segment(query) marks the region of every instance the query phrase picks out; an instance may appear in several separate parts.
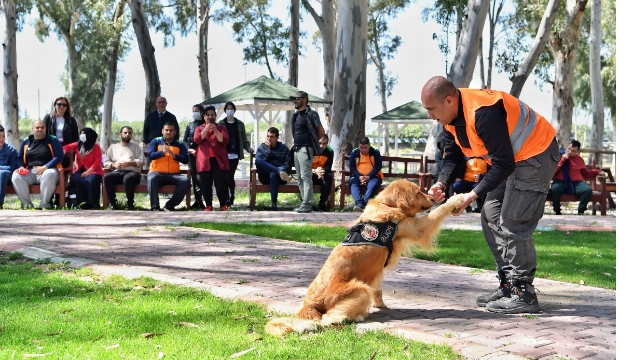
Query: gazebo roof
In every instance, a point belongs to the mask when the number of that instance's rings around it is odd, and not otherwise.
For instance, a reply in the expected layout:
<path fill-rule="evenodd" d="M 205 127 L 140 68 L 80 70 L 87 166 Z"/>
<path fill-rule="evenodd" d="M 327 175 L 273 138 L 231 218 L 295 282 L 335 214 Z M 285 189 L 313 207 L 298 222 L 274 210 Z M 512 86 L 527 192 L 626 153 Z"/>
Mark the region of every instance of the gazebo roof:
<path fill-rule="evenodd" d="M 371 122 L 382 123 L 413 124 L 429 124 L 433 122 L 433 119 L 429 118 L 426 109 L 423 108 L 421 103 L 417 101 L 411 101 L 386 112 L 371 118 Z"/>
<path fill-rule="evenodd" d="M 291 106 L 291 101 L 289 97 L 295 94 L 299 89 L 290 85 L 282 83 L 265 76 L 261 76 L 236 87 L 207 100 L 203 101 L 202 105 L 212 105 L 221 106 L 230 101 L 237 105 L 242 104 L 249 104 L 260 103 Z M 308 104 L 329 104 L 332 102 L 319 97 L 309 94 Z"/>

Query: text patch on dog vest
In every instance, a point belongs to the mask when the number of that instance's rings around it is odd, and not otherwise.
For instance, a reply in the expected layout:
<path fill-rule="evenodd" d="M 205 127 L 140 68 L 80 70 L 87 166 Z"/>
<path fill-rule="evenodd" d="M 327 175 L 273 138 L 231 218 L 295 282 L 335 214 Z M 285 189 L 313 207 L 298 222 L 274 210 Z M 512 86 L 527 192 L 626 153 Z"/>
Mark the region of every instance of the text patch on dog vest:
<path fill-rule="evenodd" d="M 397 222 L 392 220 L 384 223 L 360 223 L 348 228 L 347 231 L 348 233 L 340 245 L 347 246 L 370 245 L 389 249 L 389 254 L 384 265 L 386 267 L 393 248 L 393 240 L 397 232 L 398 227 Z"/>

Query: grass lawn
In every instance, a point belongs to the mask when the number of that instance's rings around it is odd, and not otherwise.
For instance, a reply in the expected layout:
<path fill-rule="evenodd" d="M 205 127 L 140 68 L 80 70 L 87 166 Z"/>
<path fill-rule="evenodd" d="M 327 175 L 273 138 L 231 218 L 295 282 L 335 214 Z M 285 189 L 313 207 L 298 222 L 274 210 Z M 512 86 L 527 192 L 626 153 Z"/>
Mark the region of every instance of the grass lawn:
<path fill-rule="evenodd" d="M 255 303 L 223 300 L 201 290 L 162 283 L 149 278 L 128 280 L 120 276 L 103 277 L 88 268 L 73 271 L 62 264 L 35 263 L 16 253 L 0 253 L 0 359 L 39 357 L 51 359 L 226 359 L 237 357 L 244 351 L 243 359 L 461 359 L 449 347 L 406 340 L 380 332 L 356 333 L 354 325 L 338 326 L 310 334 L 291 334 L 283 338 L 269 336 L 264 331 L 264 325 L 272 315 Z"/>
<path fill-rule="evenodd" d="M 554 231 L 534 232 L 534 237 L 538 260 L 537 277 L 574 283 L 609 289 L 616 289 L 616 232 L 601 232 L 579 231 L 572 232 Z M 495 263 L 489 251 L 481 231 L 459 230 L 441 230 L 438 239 L 438 248 L 429 254 L 421 249 L 411 255 L 415 258 L 481 269 L 495 270 Z M 188 223 L 184 225 L 200 228 L 224 231 L 289 240 L 333 247 L 340 243 L 346 234 L 344 227 L 239 223 Z"/>

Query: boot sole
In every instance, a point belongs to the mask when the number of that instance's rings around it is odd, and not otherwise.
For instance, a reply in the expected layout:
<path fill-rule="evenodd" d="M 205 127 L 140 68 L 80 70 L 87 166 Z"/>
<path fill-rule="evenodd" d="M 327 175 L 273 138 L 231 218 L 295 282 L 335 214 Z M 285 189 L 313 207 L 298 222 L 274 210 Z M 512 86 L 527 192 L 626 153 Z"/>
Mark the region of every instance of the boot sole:
<path fill-rule="evenodd" d="M 541 309 L 539 305 L 529 305 L 524 307 L 518 308 L 505 309 L 501 308 L 493 308 L 487 307 L 485 306 L 487 311 L 499 313 L 504 314 L 510 314 L 533 313 L 537 313 L 541 312 Z"/>

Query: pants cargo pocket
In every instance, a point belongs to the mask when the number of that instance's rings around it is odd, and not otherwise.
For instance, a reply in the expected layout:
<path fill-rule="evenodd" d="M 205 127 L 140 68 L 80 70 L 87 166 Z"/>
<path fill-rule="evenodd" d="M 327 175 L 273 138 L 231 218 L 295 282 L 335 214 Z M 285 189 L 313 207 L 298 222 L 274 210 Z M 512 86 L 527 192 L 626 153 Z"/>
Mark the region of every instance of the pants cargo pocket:
<path fill-rule="evenodd" d="M 504 217 L 515 221 L 522 222 L 537 221 L 543 216 L 544 210 L 544 205 L 549 187 L 549 183 L 535 178 L 530 179 L 526 178 L 515 178 L 513 191 L 508 201 L 504 206 Z"/>

